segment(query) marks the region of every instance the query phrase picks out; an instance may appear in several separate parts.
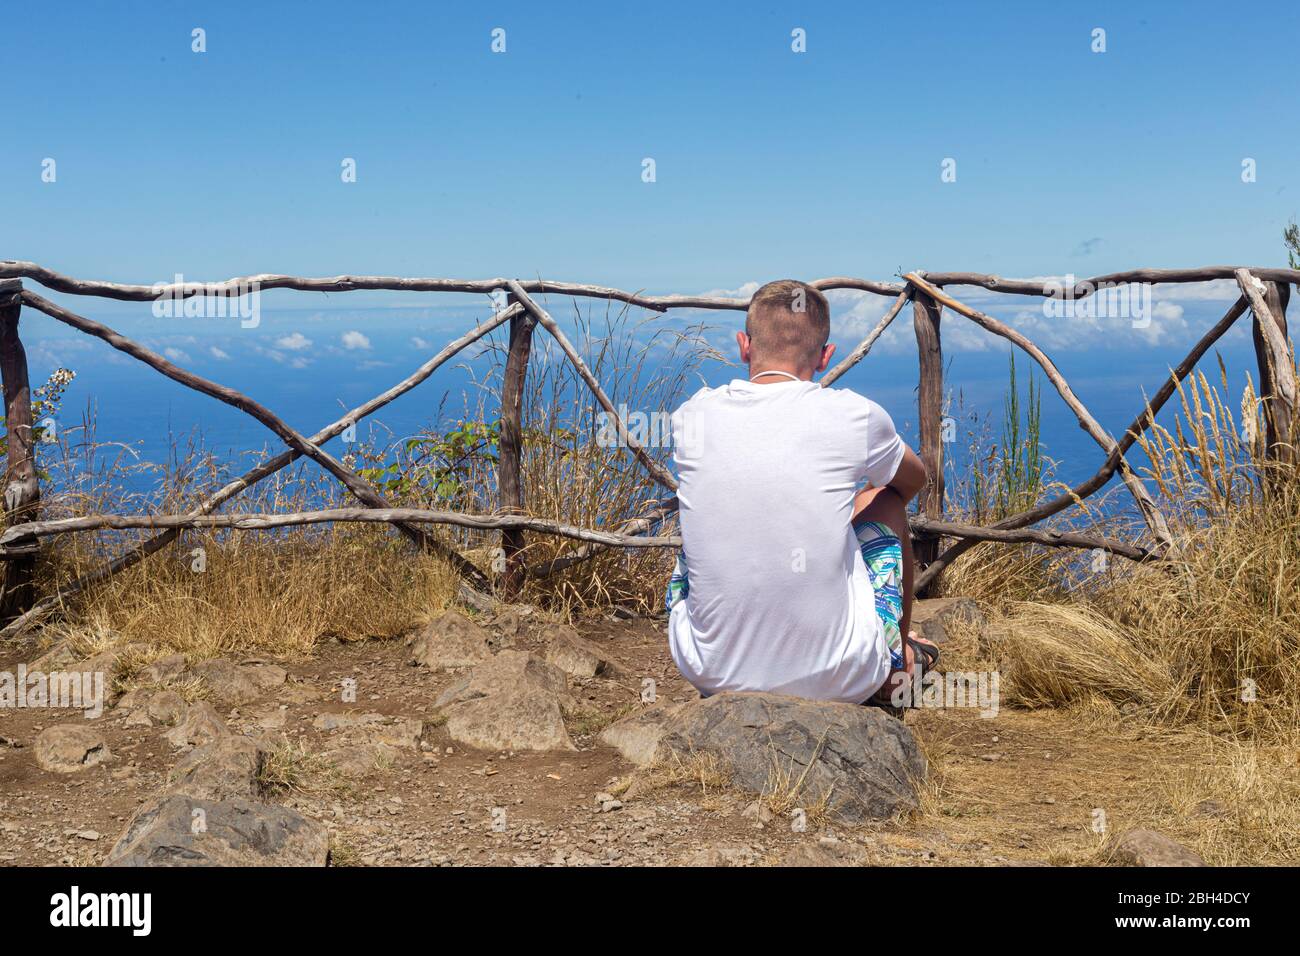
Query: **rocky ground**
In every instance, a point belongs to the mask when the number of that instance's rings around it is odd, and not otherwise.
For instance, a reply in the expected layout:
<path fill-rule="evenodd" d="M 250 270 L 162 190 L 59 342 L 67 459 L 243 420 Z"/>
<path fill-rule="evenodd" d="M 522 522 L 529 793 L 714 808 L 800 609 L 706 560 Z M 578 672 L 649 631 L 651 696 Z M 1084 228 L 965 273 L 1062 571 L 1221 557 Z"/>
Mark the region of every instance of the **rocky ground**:
<path fill-rule="evenodd" d="M 1114 824 L 1141 827 L 1149 798 L 1141 770 L 1125 770 L 1124 742 L 1053 715 L 1003 710 L 991 720 L 972 709 L 909 712 L 905 725 L 877 709 L 724 696 L 701 702 L 670 662 L 661 620 L 607 620 L 568 629 L 527 608 L 516 607 L 475 623 L 451 612 L 403 641 L 322 644 L 311 659 L 282 661 L 259 658 L 197 662 L 127 647 L 82 663 L 65 646 L 0 648 L 0 671 L 101 668 L 115 675 L 117 697 L 98 719 L 50 708 L 0 708 L 0 864 L 235 863 L 366 865 L 1004 865 L 1094 861 L 1104 839 L 1116 861 L 1196 863 L 1195 855 L 1156 833 L 1118 834 Z M 929 636 L 945 641 L 945 622 L 971 612 L 965 604 L 932 605 L 920 616 Z"/>

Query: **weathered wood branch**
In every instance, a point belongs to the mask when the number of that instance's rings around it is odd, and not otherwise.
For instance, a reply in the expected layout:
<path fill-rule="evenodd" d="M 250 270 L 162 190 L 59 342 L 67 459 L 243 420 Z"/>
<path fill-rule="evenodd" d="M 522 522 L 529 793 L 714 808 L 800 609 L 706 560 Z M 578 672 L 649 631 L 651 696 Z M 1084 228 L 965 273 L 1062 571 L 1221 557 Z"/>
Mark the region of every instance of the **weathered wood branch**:
<path fill-rule="evenodd" d="M 2 379 L 5 414 L 7 470 L 4 487 L 5 521 L 11 525 L 34 520 L 38 514 L 40 496 L 35 457 L 35 436 L 28 367 L 25 349 L 19 335 L 21 303 L 21 282 L 3 279 L 0 283 L 0 375 Z M 9 563 L 3 576 L 3 593 L 0 597 L 0 620 L 7 621 L 27 611 L 32 605 L 36 557 L 29 554 Z"/>
<path fill-rule="evenodd" d="M 1034 343 L 1021 333 L 999 321 L 954 299 L 913 272 L 905 277 L 920 289 L 927 292 L 943 305 L 969 318 L 987 330 L 1007 339 L 1027 353 L 1036 361 L 1058 393 L 1075 415 L 1081 426 L 1109 456 L 1118 448 L 1116 440 L 1105 431 L 1073 392 L 1067 381 L 1047 355 Z M 1173 539 L 1163 515 L 1141 481 L 1124 460 L 1121 452 L 1117 466 L 1120 474 L 1158 545 L 1163 548 L 1172 545 Z"/>
<path fill-rule="evenodd" d="M 527 574 L 529 578 L 545 578 L 590 559 L 605 549 L 602 545 L 587 543 L 567 554 L 561 555 L 546 562 L 529 567 Z M 647 513 L 627 520 L 616 529 L 616 533 L 633 536 L 645 536 L 656 526 L 676 512 L 678 505 L 675 495 Z"/>
<path fill-rule="evenodd" d="M 413 508 L 337 508 L 293 513 L 133 515 L 96 515 L 32 522 L 12 527 L 0 534 L 0 560 L 9 556 L 13 547 L 31 539 L 65 534 L 107 530 L 171 529 L 221 529 L 261 531 L 330 523 L 419 524 L 442 524 L 481 530 L 521 529 L 575 539 L 597 545 L 633 548 L 680 548 L 681 536 L 651 536 L 582 528 L 546 519 L 521 515 L 482 515 Z M 1071 532 L 1036 529 L 995 529 L 929 519 L 913 516 L 909 519 L 914 530 L 940 535 L 1013 543 L 1034 543 L 1055 547 L 1104 550 L 1136 561 L 1148 561 L 1160 556 L 1154 552 L 1128 543 Z"/>
<path fill-rule="evenodd" d="M 163 283 L 144 285 L 77 279 L 28 261 L 0 260 L 0 278 L 30 278 L 55 291 L 133 301 L 153 301 L 161 296 L 186 298 L 195 295 L 243 295 L 253 290 L 292 289 L 301 291 L 338 292 L 365 290 L 416 291 L 489 294 L 506 286 L 506 280 L 499 278 L 476 280 L 433 278 L 341 275 L 330 277 L 304 277 L 276 274 L 257 274 L 213 282 Z M 745 311 L 748 307 L 749 299 L 686 295 L 649 296 L 603 286 L 532 279 L 521 284 L 531 293 L 610 299 L 658 311 L 679 308 Z M 1184 269 L 1137 269 L 1079 280 L 1062 294 L 1078 299 L 1086 297 L 1100 287 L 1136 283 L 1189 283 L 1233 278 L 1239 266 L 1215 265 Z M 1009 279 L 990 274 L 950 272 L 927 274 L 927 279 L 936 286 L 963 285 L 976 286 L 1000 293 L 1045 296 L 1051 279 Z M 847 277 L 827 277 L 809 283 L 820 290 L 854 289 L 892 297 L 904 291 L 903 284 Z M 1266 281 L 1300 283 L 1300 270 L 1273 268 L 1249 268 L 1253 274 Z"/>
<path fill-rule="evenodd" d="M 1103 487 L 1119 467 L 1123 455 L 1150 426 L 1155 416 L 1213 345 L 1247 310 L 1247 301 L 1243 295 L 1232 305 L 1221 319 L 1202 336 L 1187 355 L 1171 373 L 1144 409 L 1123 434 L 1099 470 L 1092 476 L 1059 497 L 997 522 L 993 527 L 1000 529 L 1018 529 L 1052 516 L 1078 503 Z M 946 567 L 979 542 L 974 540 L 959 540 L 946 550 L 917 577 L 917 588 L 923 588 Z"/>
<path fill-rule="evenodd" d="M 676 490 L 677 482 L 670 472 L 659 462 L 630 434 L 612 402 L 575 348 L 549 314 L 531 298 L 520 283 L 510 279 L 509 288 L 518 300 L 555 339 L 564 353 L 615 424 L 620 442 L 630 450 L 658 483 L 670 490 Z"/>
<path fill-rule="evenodd" d="M 501 417 L 498 472 L 498 506 L 503 513 L 523 514 L 524 494 L 522 467 L 523 437 L 522 419 L 524 394 L 533 334 L 536 321 L 533 315 L 525 309 L 510 322 L 508 351 L 504 369 L 501 394 Z M 501 541 L 504 557 L 503 589 L 508 597 L 515 597 L 522 588 L 527 569 L 523 556 L 524 538 L 521 528 L 508 528 L 502 530 Z"/>
<path fill-rule="evenodd" d="M 1237 269 L 1236 279 L 1254 314 L 1253 330 L 1260 358 L 1259 365 L 1261 374 L 1260 393 L 1266 418 L 1268 453 L 1271 458 L 1289 462 L 1295 459 L 1295 449 L 1291 444 L 1293 423 L 1300 408 L 1300 388 L 1297 384 L 1294 361 L 1286 338 L 1285 301 L 1280 292 L 1274 294 L 1277 308 L 1272 308 L 1267 300 L 1271 290 L 1245 269 Z"/>
<path fill-rule="evenodd" d="M 598 544 L 637 548 L 680 547 L 680 538 L 639 536 L 581 528 L 550 520 L 523 515 L 478 515 L 449 511 L 408 508 L 335 508 L 293 513 L 279 513 L 140 515 L 97 515 L 32 522 L 14 526 L 0 534 L 0 551 L 27 538 L 101 530 L 174 529 L 192 528 L 205 529 L 265 530 L 338 522 L 386 524 L 440 524 L 487 531 L 513 529 L 540 532 Z"/>
<path fill-rule="evenodd" d="M 1007 279 L 994 275 L 957 272 L 925 274 L 926 279 L 934 285 L 942 287 L 956 285 L 976 286 L 999 293 L 1038 296 L 1047 296 L 1049 287 L 1054 294 L 1058 289 L 1063 297 L 1082 299 L 1100 289 L 1128 284 L 1181 284 L 1234 278 L 1239 266 L 1215 265 L 1183 269 L 1136 269 L 1077 280 L 1073 286 L 1068 288 L 1051 279 Z M 1253 274 L 1268 281 L 1300 283 L 1300 270 L 1273 268 L 1250 268 Z"/>
<path fill-rule="evenodd" d="M 941 343 L 941 304 L 925 291 L 913 290 L 913 324 L 917 345 L 919 369 L 918 412 L 920 449 L 919 453 L 927 474 L 927 482 L 918 499 L 918 510 L 931 520 L 942 520 L 944 503 L 943 442 L 943 361 Z M 938 539 L 925 538 L 915 544 L 915 557 L 921 566 L 928 564 L 938 555 Z"/>
<path fill-rule="evenodd" d="M 25 302 L 56 319 L 104 341 L 113 347 L 151 367 L 170 379 L 240 410 L 264 425 L 294 450 L 309 457 L 337 479 L 357 499 L 372 508 L 389 508 L 389 502 L 367 482 L 323 449 L 311 442 L 264 406 L 242 393 L 181 368 L 160 355 L 104 325 L 64 309 L 33 293 L 24 291 L 23 298 Z M 398 523 L 394 526 L 421 548 L 452 557 L 445 545 L 428 537 L 421 529 Z M 462 558 L 457 567 L 462 573 L 487 584 L 480 571 Z"/>
<path fill-rule="evenodd" d="M 448 344 L 405 379 L 347 413 L 311 437 L 311 443 L 321 445 L 425 381 L 440 367 L 464 349 L 522 312 L 522 306 L 513 305 Z M 168 529 L 134 546 L 99 568 L 80 576 L 0 630 L 0 640 L 16 634 L 59 607 L 77 593 L 130 567 L 165 547 L 178 536 L 178 529 Z M 208 514 L 225 502 L 300 458 L 301 452 L 290 449 L 256 466 L 228 483 L 202 502 L 191 514 L 196 515 Z M 481 605 L 481 584 L 466 583 L 461 592 L 462 599 Z M 456 555 L 459 560 L 468 564 L 464 556 Z"/>
<path fill-rule="evenodd" d="M 894 320 L 911 296 L 911 288 L 909 284 L 899 294 L 891 307 L 867 336 L 839 363 L 822 377 L 820 384 L 824 387 L 830 386 L 864 358 L 874 344 Z"/>
<path fill-rule="evenodd" d="M 132 301 L 152 301 L 162 298 L 188 298 L 196 296 L 235 297 L 273 289 L 324 292 L 371 291 L 409 291 L 489 294 L 507 288 L 506 278 L 476 280 L 345 275 L 315 278 L 273 274 L 248 275 L 215 282 L 190 282 L 144 285 L 75 279 L 31 262 L 0 260 L 0 278 L 30 278 L 54 291 Z M 609 287 L 538 279 L 520 282 L 529 293 L 609 299 L 661 312 L 675 308 L 745 311 L 750 299 L 691 295 L 650 296 Z M 808 283 L 822 291 L 852 289 L 893 296 L 902 290 L 901 284 L 848 277 L 828 277 Z"/>

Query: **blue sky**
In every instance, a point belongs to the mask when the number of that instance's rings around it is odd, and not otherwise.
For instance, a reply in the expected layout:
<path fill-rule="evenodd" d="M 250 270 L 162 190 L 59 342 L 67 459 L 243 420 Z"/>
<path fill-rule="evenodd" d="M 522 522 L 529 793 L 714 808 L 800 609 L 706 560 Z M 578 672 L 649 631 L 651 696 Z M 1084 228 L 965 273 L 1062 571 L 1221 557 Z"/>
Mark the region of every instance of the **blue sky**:
<path fill-rule="evenodd" d="M 1295 122 L 1300 9 L 1293 3 L 1164 3 L 368 4 L 324 1 L 313 3 L 54 3 L 22 8 L 20 38 L 6 49 L 6 98 L 16 109 L 0 149 L 0 258 L 28 259 L 80 277 L 151 283 L 180 274 L 203 281 L 250 273 L 538 276 L 665 292 L 742 291 L 770 278 L 845 274 L 887 279 L 901 269 L 989 271 L 1009 276 L 1086 275 L 1133 267 L 1285 263 L 1279 232 L 1300 210 L 1300 125 Z M 399 378 L 468 317 L 484 311 L 484 301 L 391 294 L 314 296 L 270 293 L 259 330 L 161 325 L 142 305 L 59 299 L 181 355 L 205 375 L 249 380 L 274 408 L 281 387 L 319 396 L 343 381 Z M 1036 328 L 1055 350 L 1136 349 L 1150 352 L 1145 385 L 1235 297 L 1224 288 L 1162 291 L 1154 330 L 1086 323 Z M 90 370 L 115 358 L 34 317 L 27 330 L 36 367 L 70 364 L 82 373 L 75 395 L 131 406 L 131 393 L 92 388 Z M 835 337 L 851 346 L 887 305 L 881 299 L 838 296 Z M 964 298 L 1016 321 L 1035 322 L 1036 303 L 962 293 Z M 988 344 L 949 317 L 944 331 L 950 351 L 984 352 Z M 911 347 L 903 325 L 880 346 L 882 361 Z M 192 53 L 192 29 L 206 30 L 207 53 Z M 806 30 L 807 53 L 791 51 L 793 29 Z M 357 182 L 341 181 L 343 159 L 356 159 Z M 493 29 L 505 29 L 506 53 L 491 52 Z M 56 160 L 57 181 L 41 182 L 43 160 Z M 943 160 L 956 160 L 956 182 L 941 182 Z M 1255 160 L 1256 182 L 1242 182 L 1242 160 Z M 1093 53 L 1093 29 L 1105 29 L 1106 52 Z M 656 182 L 642 182 L 643 159 L 655 160 Z M 1000 375 L 1006 358 L 999 348 L 987 354 Z M 722 313 L 719 342 L 739 318 Z"/>
<path fill-rule="evenodd" d="M 890 275 L 900 267 L 1035 275 L 1219 262 L 1278 262 L 1280 228 L 1300 210 L 1300 144 L 1294 67 L 1300 8 L 1289 2 L 1252 3 L 1249 16 L 1224 3 L 939 3 L 367 4 L 56 3 L 23 10 L 21 37 L 6 54 L 7 99 L 22 104 L 0 149 L 1 253 L 85 276 L 152 281 L 179 271 L 201 279 L 253 272 L 549 276 L 675 291 L 724 288 L 780 275 Z M 342 158 L 358 160 L 358 182 L 340 182 Z M 43 158 L 57 160 L 58 183 L 39 181 Z M 957 159 L 957 182 L 939 182 L 942 159 Z M 208 52 L 192 54 L 190 30 L 206 29 Z M 1241 183 L 1242 158 L 1257 160 L 1258 182 Z M 492 54 L 490 30 L 506 29 L 507 53 Z M 1106 53 L 1090 52 L 1092 28 L 1106 29 Z M 790 31 L 807 30 L 807 53 L 792 53 Z M 641 182 L 643 158 L 655 158 L 657 182 Z"/>

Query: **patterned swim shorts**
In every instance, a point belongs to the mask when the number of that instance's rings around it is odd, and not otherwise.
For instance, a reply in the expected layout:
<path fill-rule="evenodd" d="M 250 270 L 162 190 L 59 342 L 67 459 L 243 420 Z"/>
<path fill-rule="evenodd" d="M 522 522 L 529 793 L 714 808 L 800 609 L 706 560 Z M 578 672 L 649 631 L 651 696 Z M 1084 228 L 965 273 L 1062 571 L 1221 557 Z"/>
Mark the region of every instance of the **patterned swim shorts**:
<path fill-rule="evenodd" d="M 891 667 L 901 670 L 905 664 L 900 626 L 903 610 L 902 586 L 903 562 L 901 541 L 888 526 L 879 522 L 863 522 L 853 527 L 875 596 L 875 610 L 890 649 Z"/>
<path fill-rule="evenodd" d="M 888 526 L 879 522 L 862 522 L 852 527 L 861 552 L 875 596 L 875 613 L 880 621 L 890 652 L 891 666 L 897 670 L 904 667 L 900 622 L 903 610 L 902 583 L 903 563 L 901 541 Z M 684 550 L 679 553 L 665 595 L 665 609 L 669 612 L 690 593 L 686 556 Z"/>

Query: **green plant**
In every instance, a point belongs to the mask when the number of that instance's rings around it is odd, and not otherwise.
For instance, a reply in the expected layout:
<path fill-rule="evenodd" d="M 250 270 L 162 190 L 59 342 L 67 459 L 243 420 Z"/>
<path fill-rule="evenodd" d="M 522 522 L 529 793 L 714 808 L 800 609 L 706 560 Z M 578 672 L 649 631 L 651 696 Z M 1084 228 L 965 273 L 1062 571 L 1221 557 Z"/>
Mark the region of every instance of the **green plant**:
<path fill-rule="evenodd" d="M 59 412 L 64 394 L 76 375 L 74 371 L 61 367 L 51 372 L 45 383 L 31 391 L 32 443 L 37 447 L 53 438 L 52 431 L 45 423 L 56 418 Z M 7 455 L 7 424 L 4 417 L 0 416 L 0 455 Z M 38 468 L 38 476 L 43 479 L 48 479 L 48 474 Z"/>

